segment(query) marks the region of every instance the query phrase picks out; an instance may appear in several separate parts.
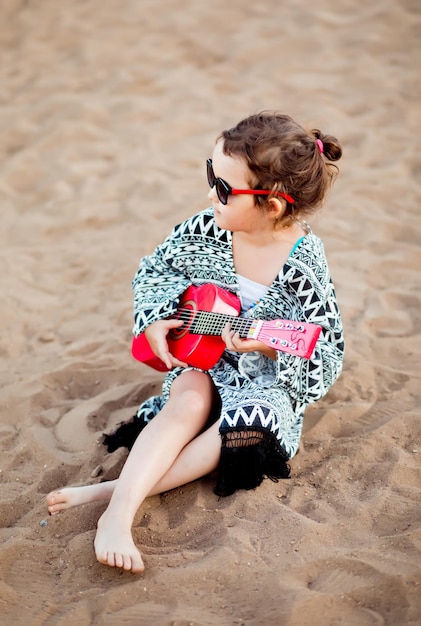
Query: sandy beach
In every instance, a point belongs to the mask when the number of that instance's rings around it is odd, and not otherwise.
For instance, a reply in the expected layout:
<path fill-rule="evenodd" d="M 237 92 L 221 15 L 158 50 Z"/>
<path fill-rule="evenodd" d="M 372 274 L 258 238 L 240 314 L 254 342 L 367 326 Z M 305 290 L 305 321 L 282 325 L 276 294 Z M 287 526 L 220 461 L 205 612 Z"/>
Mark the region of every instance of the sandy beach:
<path fill-rule="evenodd" d="M 0 626 L 142 625 L 147 626 L 415 626 L 421 623 L 421 510 L 420 501 L 421 309 L 420 6 L 416 0 L 354 0 L 288 1 L 102 0 L 3 0 L 0 7 L 0 324 Z M 121 450 L 109 455 L 101 443 L 102 433 L 131 417 L 142 400 L 159 390 L 163 375 L 133 360 L 130 353 L 132 318 L 131 282 L 141 257 L 151 251 L 179 221 L 208 206 L 205 162 L 220 131 L 261 109 L 279 109 L 306 126 L 336 135 L 344 145 L 340 176 L 323 210 L 310 221 L 313 229 L 324 241 L 347 333 L 344 374 L 325 398 L 308 409 L 300 452 L 292 461 L 292 479 L 275 483 L 267 480 L 257 490 L 217 499 L 212 476 L 146 501 L 135 518 L 134 537 L 144 556 L 146 571 L 140 576 L 107 567 L 96 562 L 93 545 L 97 520 L 106 506 L 98 502 L 48 517 L 44 496 L 53 489 L 116 478 L 127 453 Z"/>

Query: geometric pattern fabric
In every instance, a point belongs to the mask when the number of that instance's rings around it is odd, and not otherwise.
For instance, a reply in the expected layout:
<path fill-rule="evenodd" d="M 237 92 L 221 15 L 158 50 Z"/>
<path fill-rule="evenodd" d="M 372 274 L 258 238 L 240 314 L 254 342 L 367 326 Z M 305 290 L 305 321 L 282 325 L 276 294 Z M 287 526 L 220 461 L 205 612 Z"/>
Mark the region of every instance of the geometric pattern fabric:
<path fill-rule="evenodd" d="M 309 360 L 290 354 L 278 352 L 276 362 L 258 353 L 224 353 L 221 359 L 209 372 L 221 398 L 220 426 L 222 430 L 251 428 L 270 431 L 276 438 L 288 457 L 292 457 L 298 449 L 306 405 L 324 396 L 341 372 L 344 348 L 342 323 L 333 285 L 329 272 L 322 241 L 309 230 L 279 272 L 273 283 L 261 300 L 248 314 L 254 318 L 267 320 L 281 318 L 318 324 L 322 330 L 313 354 Z M 134 334 L 138 335 L 151 323 L 175 313 L 181 295 L 191 284 L 198 285 L 211 283 L 233 292 L 242 299 L 233 261 L 231 232 L 218 228 L 213 218 L 213 209 L 206 209 L 175 227 L 167 239 L 149 256 L 143 258 L 133 281 L 134 301 Z M 185 370 L 176 368 L 167 374 L 163 384 L 162 395 L 149 398 L 139 407 L 138 416 L 147 421 L 160 410 L 168 398 L 172 381 Z"/>

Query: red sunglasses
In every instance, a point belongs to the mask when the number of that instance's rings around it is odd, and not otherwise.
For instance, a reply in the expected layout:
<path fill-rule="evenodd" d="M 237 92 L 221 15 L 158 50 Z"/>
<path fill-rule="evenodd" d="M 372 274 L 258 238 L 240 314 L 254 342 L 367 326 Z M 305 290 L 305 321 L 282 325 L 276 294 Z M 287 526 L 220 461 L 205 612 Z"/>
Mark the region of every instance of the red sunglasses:
<path fill-rule="evenodd" d="M 223 205 L 227 204 L 229 195 L 238 195 L 242 194 L 255 195 L 276 195 L 281 197 L 291 204 L 294 203 L 294 199 L 290 196 L 281 192 L 265 190 L 258 190 L 246 189 L 242 190 L 238 189 L 234 189 L 224 180 L 215 176 L 212 163 L 212 159 L 207 159 L 206 165 L 207 167 L 207 178 L 210 188 L 215 187 L 218 198 Z"/>

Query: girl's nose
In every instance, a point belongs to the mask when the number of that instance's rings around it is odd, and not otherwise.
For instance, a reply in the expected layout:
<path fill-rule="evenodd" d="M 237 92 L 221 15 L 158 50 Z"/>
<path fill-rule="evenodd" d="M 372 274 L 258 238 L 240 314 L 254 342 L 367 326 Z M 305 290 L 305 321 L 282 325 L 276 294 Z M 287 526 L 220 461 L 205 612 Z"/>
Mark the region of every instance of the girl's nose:
<path fill-rule="evenodd" d="M 210 189 L 208 195 L 207 194 L 208 199 L 212 201 L 212 202 L 216 201 L 217 197 L 216 191 L 215 190 L 215 186 L 211 188 Z"/>

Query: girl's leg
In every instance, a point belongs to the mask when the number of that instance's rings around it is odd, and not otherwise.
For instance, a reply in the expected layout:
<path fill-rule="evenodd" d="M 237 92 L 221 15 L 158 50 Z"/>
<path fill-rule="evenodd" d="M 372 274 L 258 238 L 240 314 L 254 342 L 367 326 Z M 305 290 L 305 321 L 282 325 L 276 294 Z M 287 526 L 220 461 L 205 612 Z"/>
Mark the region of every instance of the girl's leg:
<path fill-rule="evenodd" d="M 113 480 L 96 484 L 73 487 L 67 487 L 49 493 L 46 498 L 49 514 L 53 515 L 63 510 L 76 506 L 98 501 L 109 501 L 114 491 L 117 480 Z"/>
<path fill-rule="evenodd" d="M 213 394 L 213 384 L 209 376 L 201 372 L 190 370 L 180 375 L 171 386 L 170 398 L 162 410 L 144 429 L 136 441 L 127 459 L 116 484 L 107 509 L 99 520 L 95 544 L 97 559 L 102 563 L 136 572 L 143 571 L 144 567 L 140 554 L 135 545 L 131 533 L 131 527 L 136 512 L 140 505 L 160 479 L 166 474 L 184 447 L 197 436 L 205 424 L 211 411 Z"/>
<path fill-rule="evenodd" d="M 209 474 L 217 468 L 219 463 L 221 448 L 221 442 L 219 432 L 219 423 L 217 422 L 208 429 L 199 435 L 186 446 L 181 452 L 169 470 L 155 485 L 152 489 L 149 495 L 156 495 L 186 484 L 198 479 Z"/>
<path fill-rule="evenodd" d="M 219 425 L 217 421 L 216 423 L 185 446 L 167 472 L 156 484 L 148 495 L 156 495 L 188 483 L 208 474 L 217 468 L 220 456 L 220 446 Z M 113 480 L 92 485 L 64 488 L 58 491 L 51 492 L 47 497 L 48 511 L 53 514 L 71 507 L 97 501 L 110 501 L 118 480 Z"/>

